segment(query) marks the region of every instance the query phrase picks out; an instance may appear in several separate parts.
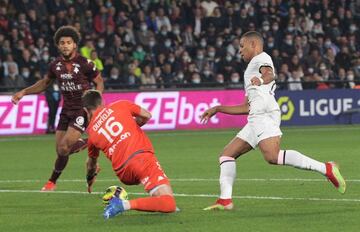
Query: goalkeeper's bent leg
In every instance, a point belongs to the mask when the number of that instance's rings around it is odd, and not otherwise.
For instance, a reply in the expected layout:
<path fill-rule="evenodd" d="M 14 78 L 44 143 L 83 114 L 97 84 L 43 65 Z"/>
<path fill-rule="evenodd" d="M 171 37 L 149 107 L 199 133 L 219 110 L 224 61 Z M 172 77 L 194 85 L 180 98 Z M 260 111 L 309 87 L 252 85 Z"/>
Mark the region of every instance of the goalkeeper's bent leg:
<path fill-rule="evenodd" d="M 152 212 L 159 212 L 168 213 L 175 212 L 176 210 L 176 204 L 175 199 L 173 196 L 167 195 L 161 195 L 159 196 L 155 196 L 142 198 L 138 198 L 133 200 L 129 200 L 131 210 L 145 211 Z"/>

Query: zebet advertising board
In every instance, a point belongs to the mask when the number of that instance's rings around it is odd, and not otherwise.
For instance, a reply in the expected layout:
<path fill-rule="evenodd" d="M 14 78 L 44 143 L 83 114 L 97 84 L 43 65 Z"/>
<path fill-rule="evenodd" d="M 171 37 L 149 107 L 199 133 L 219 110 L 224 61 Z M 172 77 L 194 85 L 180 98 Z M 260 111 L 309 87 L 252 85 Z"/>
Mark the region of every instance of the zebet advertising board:
<path fill-rule="evenodd" d="M 233 117 L 228 115 L 219 114 L 212 118 L 207 125 L 201 124 L 199 117 L 207 108 L 221 104 L 238 104 L 244 101 L 245 97 L 243 91 L 239 90 L 229 91 L 183 91 L 161 92 L 118 93 L 105 93 L 104 97 L 107 104 L 117 100 L 129 100 L 134 102 L 151 111 L 153 117 L 143 128 L 149 130 L 193 129 L 208 128 L 223 128 L 242 127 L 246 122 L 246 116 Z M 44 96 L 40 95 L 33 95 L 29 96 L 25 96 L 16 107 L 10 102 L 11 96 L 0 96 L 0 135 L 43 133 L 46 127 L 48 108 Z M 61 110 L 59 107 L 58 114 Z"/>
<path fill-rule="evenodd" d="M 160 92 L 106 93 L 103 95 L 107 104 L 120 99 L 133 101 L 152 112 L 153 118 L 143 128 L 149 130 L 196 129 L 207 128 L 240 128 L 246 124 L 246 116 L 231 116 L 222 114 L 218 114 L 211 119 L 207 125 L 200 124 L 199 116 L 209 107 L 221 104 L 228 105 L 232 105 L 241 104 L 245 98 L 245 93 L 241 90 L 215 90 L 211 91 L 182 91 Z M 324 90 L 320 91 L 312 90 L 305 90 L 303 91 L 277 91 L 276 96 L 282 112 L 282 125 L 318 125 L 348 123 L 360 123 L 360 113 L 348 114 L 343 114 L 351 109 L 360 108 L 360 90 Z M 20 101 L 19 105 L 15 106 L 10 102 L 11 96 L 4 95 L 0 97 L 0 135 L 31 134 L 44 133 L 47 123 L 48 108 L 44 96 L 40 95 L 34 95 L 26 96 Z"/>

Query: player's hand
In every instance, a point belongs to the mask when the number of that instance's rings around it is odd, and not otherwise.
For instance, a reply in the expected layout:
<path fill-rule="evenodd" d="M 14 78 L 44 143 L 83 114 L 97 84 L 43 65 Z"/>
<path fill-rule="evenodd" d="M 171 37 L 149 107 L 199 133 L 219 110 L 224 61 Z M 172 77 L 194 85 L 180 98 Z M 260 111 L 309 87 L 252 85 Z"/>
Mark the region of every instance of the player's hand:
<path fill-rule="evenodd" d="M 17 105 L 18 103 L 25 94 L 25 92 L 26 91 L 22 90 L 18 92 L 13 95 L 11 101 L 14 105 Z"/>
<path fill-rule="evenodd" d="M 259 78 L 255 76 L 256 77 L 254 77 L 250 80 L 252 85 L 260 86 L 262 84 Z"/>
<path fill-rule="evenodd" d="M 95 182 L 97 174 L 101 171 L 99 170 L 101 170 L 99 166 L 97 165 L 95 173 L 91 175 L 87 175 L 86 177 L 87 183 L 87 189 L 88 193 L 91 193 L 92 191 L 92 187 Z"/>
<path fill-rule="evenodd" d="M 200 122 L 204 124 L 206 124 L 210 118 L 216 114 L 217 113 L 217 109 L 216 106 L 211 108 L 210 108 L 205 111 L 200 117 Z"/>

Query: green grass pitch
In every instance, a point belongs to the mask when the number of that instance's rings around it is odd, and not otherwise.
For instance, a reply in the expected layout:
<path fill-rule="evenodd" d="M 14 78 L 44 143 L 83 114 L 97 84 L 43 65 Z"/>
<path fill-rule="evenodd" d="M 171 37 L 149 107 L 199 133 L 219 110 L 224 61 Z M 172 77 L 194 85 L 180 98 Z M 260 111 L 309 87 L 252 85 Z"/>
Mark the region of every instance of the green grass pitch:
<path fill-rule="evenodd" d="M 85 166 L 86 152 L 73 155 L 67 168 L 59 180 L 57 190 L 53 193 L 40 193 L 39 190 L 48 178 L 54 163 L 54 136 L 0 137 L 0 232 L 62 231 L 80 231 L 84 232 L 113 231 L 147 231 L 262 231 L 360 231 L 360 176 L 359 172 L 360 154 L 360 126 L 345 126 L 313 127 L 283 127 L 282 149 L 294 149 L 322 161 L 334 160 L 339 163 L 342 173 L 347 180 L 348 189 L 345 195 L 340 195 L 324 177 L 316 173 L 292 168 L 267 165 L 258 150 L 252 151 L 237 160 L 237 178 L 234 188 L 234 198 L 235 210 L 226 212 L 206 212 L 201 209 L 214 203 L 219 192 L 218 177 L 218 155 L 222 149 L 236 134 L 236 130 L 171 131 L 163 132 L 148 132 L 162 166 L 171 181 L 180 212 L 172 214 L 150 213 L 131 211 L 107 221 L 102 218 L 103 207 L 100 198 L 103 191 L 110 185 L 121 185 L 115 177 L 110 167 L 110 162 L 103 156 L 99 159 L 102 170 L 95 185 L 93 194 L 86 193 L 85 174 Z M 124 186 L 132 198 L 145 196 L 141 186 Z"/>

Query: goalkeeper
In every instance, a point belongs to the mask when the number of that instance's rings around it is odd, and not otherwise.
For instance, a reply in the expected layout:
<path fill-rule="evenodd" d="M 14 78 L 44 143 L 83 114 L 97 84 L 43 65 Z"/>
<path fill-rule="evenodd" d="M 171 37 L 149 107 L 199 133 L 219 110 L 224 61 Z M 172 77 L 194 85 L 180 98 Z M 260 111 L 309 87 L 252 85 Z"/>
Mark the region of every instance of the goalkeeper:
<path fill-rule="evenodd" d="M 89 136 L 88 141 L 88 150 L 87 173 L 88 192 L 90 193 L 97 173 L 97 159 L 99 155 L 99 150 L 103 151 L 108 159 L 112 162 L 112 166 L 114 171 L 118 177 L 124 184 L 131 185 L 143 184 L 145 191 L 149 193 L 150 197 L 141 198 L 130 200 L 125 200 L 114 197 L 110 201 L 104 212 L 104 217 L 107 219 L 112 217 L 127 210 L 133 210 L 170 213 L 176 211 L 176 205 L 171 186 L 167 177 L 163 171 L 154 153 L 153 147 L 148 137 L 140 127 L 147 123 L 151 116 L 150 112 L 131 102 L 127 101 L 117 101 L 107 106 L 103 104 L 101 93 L 95 90 L 89 90 L 83 95 L 82 100 L 83 105 L 88 117 L 89 123 L 87 130 Z"/>

